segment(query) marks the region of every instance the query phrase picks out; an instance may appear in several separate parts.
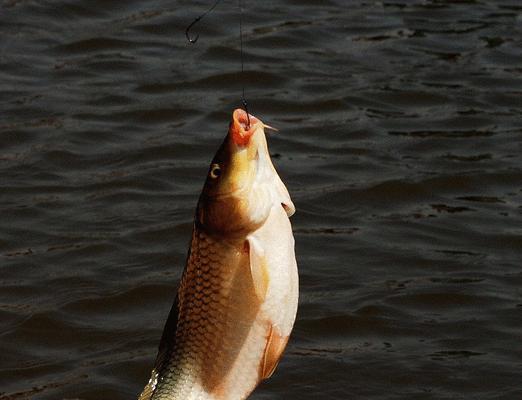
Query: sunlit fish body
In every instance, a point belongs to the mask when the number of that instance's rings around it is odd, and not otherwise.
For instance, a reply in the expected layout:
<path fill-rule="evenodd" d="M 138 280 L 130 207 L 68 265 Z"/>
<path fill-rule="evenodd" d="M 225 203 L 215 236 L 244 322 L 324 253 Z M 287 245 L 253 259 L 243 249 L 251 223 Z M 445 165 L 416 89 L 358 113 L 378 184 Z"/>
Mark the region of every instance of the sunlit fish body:
<path fill-rule="evenodd" d="M 286 345 L 294 323 L 298 300 L 298 276 L 294 250 L 294 240 L 289 218 L 295 210 L 287 190 L 271 162 L 264 131 L 265 125 L 255 117 L 247 115 L 243 110 L 238 109 L 234 111 L 228 134 L 213 160 L 198 203 L 191 242 L 186 265 L 175 301 L 164 330 L 152 375 L 138 400 L 239 400 L 247 398 L 257 385 L 272 374 Z"/>

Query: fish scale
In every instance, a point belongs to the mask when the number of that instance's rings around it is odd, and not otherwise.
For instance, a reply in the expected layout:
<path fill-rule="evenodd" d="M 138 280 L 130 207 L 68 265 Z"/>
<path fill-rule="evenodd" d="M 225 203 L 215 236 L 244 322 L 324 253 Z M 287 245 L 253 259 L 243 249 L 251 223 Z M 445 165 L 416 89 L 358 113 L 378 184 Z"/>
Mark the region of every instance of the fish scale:
<path fill-rule="evenodd" d="M 231 283 L 239 281 L 240 287 L 244 287 L 244 281 L 248 279 L 249 269 L 247 255 L 242 252 L 243 242 L 233 243 L 218 241 L 194 227 L 194 232 L 189 256 L 178 294 L 179 309 L 178 322 L 172 354 L 163 364 L 163 374 L 151 399 L 162 400 L 181 398 L 188 400 L 203 398 L 197 389 L 199 376 L 207 377 L 206 391 L 219 390 L 214 383 L 220 381 L 227 371 L 226 365 L 233 364 L 237 352 L 233 346 L 238 340 L 238 332 L 247 333 L 255 316 L 254 312 L 244 314 L 238 330 L 236 313 L 241 311 L 238 303 L 231 298 L 238 294 Z M 232 261 L 228 264 L 221 262 L 230 258 L 230 248 L 234 248 Z M 245 292 L 241 292 L 241 297 L 245 298 Z"/>

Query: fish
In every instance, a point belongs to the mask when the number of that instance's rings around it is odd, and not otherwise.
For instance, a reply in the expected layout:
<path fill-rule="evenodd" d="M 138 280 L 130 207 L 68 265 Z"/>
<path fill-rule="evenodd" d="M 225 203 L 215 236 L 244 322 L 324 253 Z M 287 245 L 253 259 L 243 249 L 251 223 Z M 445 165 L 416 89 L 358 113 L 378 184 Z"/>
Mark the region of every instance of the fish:
<path fill-rule="evenodd" d="M 196 208 L 191 239 L 186 263 L 175 300 L 165 325 L 151 376 L 138 400 L 245 400 L 261 382 L 273 374 L 286 346 L 295 321 L 298 303 L 298 272 L 295 254 L 295 243 L 289 218 L 294 214 L 295 208 L 288 191 L 273 165 L 266 140 L 265 129 L 273 129 L 242 109 L 235 109 L 227 134 L 212 161 Z"/>

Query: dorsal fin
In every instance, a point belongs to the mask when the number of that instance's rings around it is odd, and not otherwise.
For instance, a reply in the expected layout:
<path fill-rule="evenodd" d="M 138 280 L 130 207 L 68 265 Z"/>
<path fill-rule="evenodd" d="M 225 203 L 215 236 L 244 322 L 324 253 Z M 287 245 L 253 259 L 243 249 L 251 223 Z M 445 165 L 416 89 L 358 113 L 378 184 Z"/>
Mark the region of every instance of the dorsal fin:
<path fill-rule="evenodd" d="M 157 385 L 159 376 L 161 375 L 165 365 L 171 355 L 175 345 L 175 341 L 179 310 L 178 303 L 178 296 L 176 296 L 163 331 L 162 337 L 160 343 L 158 352 L 149 381 L 143 390 L 138 400 L 151 400 Z"/>

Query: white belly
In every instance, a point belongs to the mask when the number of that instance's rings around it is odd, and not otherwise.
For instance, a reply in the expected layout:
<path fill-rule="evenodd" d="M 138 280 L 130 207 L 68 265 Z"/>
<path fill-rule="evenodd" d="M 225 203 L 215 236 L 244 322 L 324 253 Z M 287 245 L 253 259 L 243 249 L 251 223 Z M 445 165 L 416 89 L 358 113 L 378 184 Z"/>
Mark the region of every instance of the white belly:
<path fill-rule="evenodd" d="M 268 285 L 265 300 L 261 307 L 261 315 L 270 320 L 281 331 L 281 335 L 286 336 L 290 335 L 296 316 L 298 301 L 298 274 L 294 248 L 295 243 L 290 222 L 285 210 L 280 206 L 274 206 L 265 224 L 251 235 L 263 248 L 268 270 Z"/>

